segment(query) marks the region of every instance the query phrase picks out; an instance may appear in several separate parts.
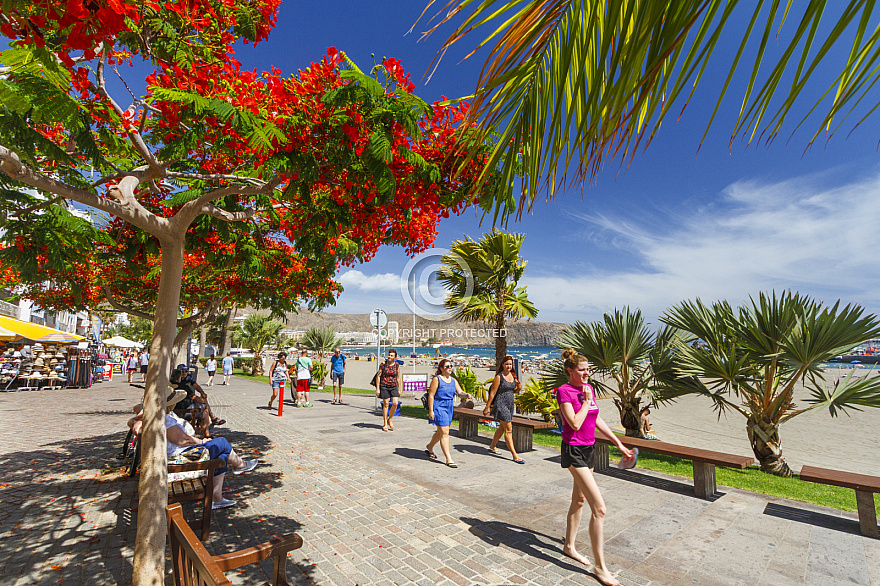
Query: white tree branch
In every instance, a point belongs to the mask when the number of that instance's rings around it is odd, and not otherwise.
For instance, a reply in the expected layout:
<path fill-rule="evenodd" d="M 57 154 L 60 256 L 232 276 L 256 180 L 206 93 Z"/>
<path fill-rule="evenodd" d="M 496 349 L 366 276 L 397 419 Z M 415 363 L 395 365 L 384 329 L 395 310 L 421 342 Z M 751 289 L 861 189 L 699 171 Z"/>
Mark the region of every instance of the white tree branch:
<path fill-rule="evenodd" d="M 113 295 L 108 285 L 102 285 L 101 288 L 107 302 L 114 308 L 120 311 L 139 317 L 152 321 L 155 321 L 155 316 L 147 312 L 131 307 L 125 305 L 118 301 Z"/>
<path fill-rule="evenodd" d="M 222 174 L 207 174 L 176 172 L 170 171 L 166 173 L 168 177 L 177 178 L 202 180 L 207 181 L 223 180 L 236 181 L 244 181 L 263 188 L 267 184 L 263 181 L 252 177 Z"/>

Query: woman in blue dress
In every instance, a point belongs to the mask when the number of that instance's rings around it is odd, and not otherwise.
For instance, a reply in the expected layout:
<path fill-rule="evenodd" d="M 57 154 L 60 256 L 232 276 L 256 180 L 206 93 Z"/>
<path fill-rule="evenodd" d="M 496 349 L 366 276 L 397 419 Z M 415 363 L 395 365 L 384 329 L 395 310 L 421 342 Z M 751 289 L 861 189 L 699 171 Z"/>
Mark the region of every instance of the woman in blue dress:
<path fill-rule="evenodd" d="M 453 419 L 454 399 L 456 394 L 470 400 L 471 396 L 462 390 L 457 380 L 451 376 L 452 365 L 446 358 L 440 361 L 435 377 L 431 381 L 428 391 L 428 407 L 429 423 L 436 426 L 436 430 L 425 450 L 425 454 L 431 459 L 438 458 L 432 451 L 439 441 L 443 453 L 446 459 L 446 465 L 452 468 L 457 468 L 457 464 L 452 460 L 449 448 L 449 428 Z"/>

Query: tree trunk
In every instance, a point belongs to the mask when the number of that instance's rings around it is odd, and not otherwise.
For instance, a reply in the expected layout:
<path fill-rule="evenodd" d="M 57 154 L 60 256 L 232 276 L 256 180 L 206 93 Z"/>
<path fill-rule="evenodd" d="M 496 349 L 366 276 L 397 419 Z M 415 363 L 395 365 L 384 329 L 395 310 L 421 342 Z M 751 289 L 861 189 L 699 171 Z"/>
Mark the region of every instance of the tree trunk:
<path fill-rule="evenodd" d="M 174 364 L 185 364 L 189 367 L 189 358 L 186 346 L 188 341 L 194 330 L 194 326 L 190 325 L 186 325 L 179 328 L 173 341 L 173 348 Z"/>
<path fill-rule="evenodd" d="M 220 346 L 218 356 L 224 356 L 231 350 L 232 344 L 232 328 L 234 324 L 234 320 L 237 310 L 234 304 L 228 311 L 226 315 L 226 320 L 220 335 Z"/>
<path fill-rule="evenodd" d="M 755 421 L 750 418 L 747 422 L 747 433 L 754 453 L 760 465 L 762 471 L 778 476 L 785 477 L 792 477 L 792 472 L 782 456 L 781 441 L 779 434 L 780 430 L 777 424 L 763 420 Z"/>
<path fill-rule="evenodd" d="M 133 586 L 160 586 L 164 585 L 167 488 L 167 459 L 165 419 L 165 402 L 172 363 L 183 266 L 183 234 L 180 239 L 172 242 L 162 242 L 161 249 L 162 268 L 157 299 L 152 342 L 144 395 L 144 413 L 141 437 L 141 454 L 140 476 L 138 485 L 139 497 L 132 580 Z"/>
<path fill-rule="evenodd" d="M 255 353 L 253 358 L 252 367 L 252 376 L 262 376 L 264 371 L 263 364 L 263 357 L 262 353 L 258 354 Z"/>
<path fill-rule="evenodd" d="M 640 422 L 640 407 L 641 397 L 634 397 L 623 403 L 615 397 L 614 402 L 619 411 L 621 424 L 625 429 L 625 435 L 629 437 L 642 437 Z"/>
<path fill-rule="evenodd" d="M 201 326 L 200 330 L 199 341 L 200 342 L 198 359 L 204 358 L 206 354 L 207 336 L 207 326 Z"/>
<path fill-rule="evenodd" d="M 507 354 L 507 343 L 505 327 L 505 317 L 503 313 L 496 317 L 495 322 L 496 333 L 495 340 L 495 365 L 496 370 L 500 369 L 504 359 Z"/>

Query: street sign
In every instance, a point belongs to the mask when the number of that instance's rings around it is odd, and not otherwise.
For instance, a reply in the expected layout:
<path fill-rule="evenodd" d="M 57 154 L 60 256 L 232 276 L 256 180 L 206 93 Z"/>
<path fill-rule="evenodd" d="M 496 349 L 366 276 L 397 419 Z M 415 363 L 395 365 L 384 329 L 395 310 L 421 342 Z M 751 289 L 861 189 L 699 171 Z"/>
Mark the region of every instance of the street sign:
<path fill-rule="evenodd" d="M 384 328 L 388 321 L 387 315 L 383 310 L 379 309 L 374 309 L 370 315 L 370 322 L 373 327 L 379 329 Z"/>

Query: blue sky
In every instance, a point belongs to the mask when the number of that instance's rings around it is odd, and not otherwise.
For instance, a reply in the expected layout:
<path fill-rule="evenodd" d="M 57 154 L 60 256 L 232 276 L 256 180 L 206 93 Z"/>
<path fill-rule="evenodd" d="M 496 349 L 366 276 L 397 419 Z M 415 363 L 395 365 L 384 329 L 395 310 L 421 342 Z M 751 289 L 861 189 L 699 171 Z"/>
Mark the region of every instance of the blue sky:
<path fill-rule="evenodd" d="M 531 213 L 507 228 L 527 235 L 521 254 L 530 264 L 523 282 L 540 312 L 538 320 L 565 322 L 597 319 L 605 312 L 624 305 L 641 308 L 652 323 L 670 305 L 684 299 L 727 299 L 735 304 L 758 292 L 791 288 L 827 301 L 857 302 L 872 312 L 880 312 L 880 263 L 875 236 L 880 220 L 880 171 L 877 127 L 872 118 L 847 136 L 853 125 L 850 121 L 827 145 L 822 138 L 810 151 L 803 150 L 816 125 L 812 124 L 790 137 L 795 125 L 790 122 L 772 145 L 749 146 L 739 141 L 729 148 L 729 134 L 738 111 L 743 79 L 738 78 L 699 153 L 697 149 L 726 70 L 709 68 L 706 79 L 679 121 L 670 116 L 646 152 L 637 155 L 630 166 L 607 165 L 588 188 L 570 190 L 549 203 L 537 200 Z M 478 37 L 450 50 L 428 84 L 421 79 L 449 28 L 421 42 L 419 32 L 407 33 L 423 7 L 422 2 L 385 0 L 363 3 L 335 0 L 315 4 L 288 0 L 281 5 L 278 24 L 268 43 L 236 53 L 246 66 L 264 70 L 273 64 L 289 74 L 319 59 L 329 45 L 345 51 L 364 70 L 372 66 L 371 54 L 398 58 L 416 81 L 416 93 L 428 100 L 472 93 L 482 59 L 460 60 Z M 339 277 L 346 289 L 331 312 L 362 313 L 378 306 L 390 312 L 407 310 L 400 289 L 400 274 L 409 259 L 400 248 L 385 248 L 369 263 L 342 270 Z M 492 227 L 472 211 L 440 223 L 437 247 L 446 247 L 465 234 L 476 238 Z"/>

